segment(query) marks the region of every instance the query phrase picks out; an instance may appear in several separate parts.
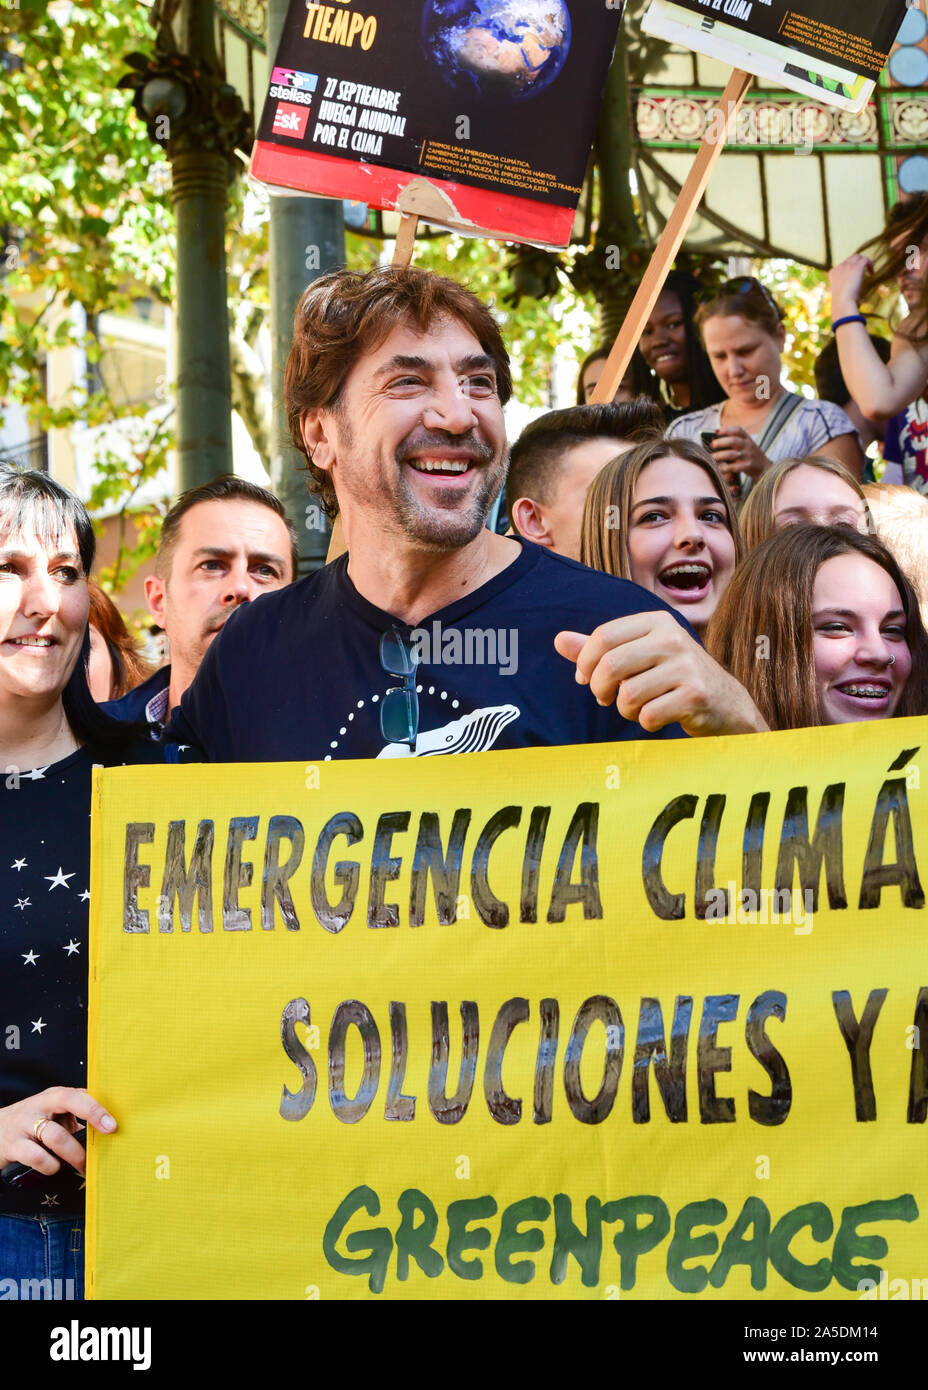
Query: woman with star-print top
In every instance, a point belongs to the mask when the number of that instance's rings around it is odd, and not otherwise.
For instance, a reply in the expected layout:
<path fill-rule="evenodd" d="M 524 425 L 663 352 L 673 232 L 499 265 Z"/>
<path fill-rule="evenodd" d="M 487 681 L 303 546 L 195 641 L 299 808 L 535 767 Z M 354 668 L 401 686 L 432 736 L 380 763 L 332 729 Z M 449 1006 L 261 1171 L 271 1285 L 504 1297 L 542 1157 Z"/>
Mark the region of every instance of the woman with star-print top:
<path fill-rule="evenodd" d="M 94 705 L 85 674 L 89 652 L 87 583 L 94 557 L 94 533 L 85 508 L 70 493 L 41 473 L 0 472 L 0 1286 L 8 1296 L 83 1297 L 82 1233 L 84 1150 L 78 1133 L 89 1123 L 103 1135 L 116 1129 L 116 1120 L 85 1089 L 91 777 L 94 764 L 168 760 L 164 747 L 133 727 L 111 720 Z M 5 1280 L 19 1285 L 11 1296 Z"/>

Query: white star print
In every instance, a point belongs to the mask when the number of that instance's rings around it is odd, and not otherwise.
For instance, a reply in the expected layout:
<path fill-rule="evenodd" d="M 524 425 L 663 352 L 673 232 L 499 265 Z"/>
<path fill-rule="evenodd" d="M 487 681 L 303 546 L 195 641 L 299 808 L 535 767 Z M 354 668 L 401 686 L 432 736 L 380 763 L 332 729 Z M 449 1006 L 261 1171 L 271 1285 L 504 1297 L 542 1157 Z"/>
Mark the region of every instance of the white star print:
<path fill-rule="evenodd" d="M 44 876 L 46 880 L 50 882 L 50 886 L 49 891 L 51 891 L 57 886 L 63 886 L 67 888 L 68 885 L 67 880 L 71 877 L 75 876 L 76 871 L 68 874 L 63 873 L 61 866 L 60 866 L 55 876 Z"/>
<path fill-rule="evenodd" d="M 32 1021 L 32 1032 L 38 1032 L 41 1037 L 41 1035 L 44 1028 L 49 1025 L 40 1018 L 38 1021 Z"/>
<path fill-rule="evenodd" d="M 75 941 L 71 939 L 67 947 L 61 948 L 66 951 L 69 956 L 79 952 L 79 942 Z"/>
<path fill-rule="evenodd" d="M 90 896 L 89 890 L 84 890 L 79 899 L 83 902 L 89 900 Z"/>
<path fill-rule="evenodd" d="M 28 867 L 26 859 L 16 859 L 10 867 L 17 871 L 21 871 L 23 867 Z"/>
<path fill-rule="evenodd" d="M 24 910 L 26 906 L 31 906 L 31 901 L 28 897 L 25 899 L 18 899 L 16 904 L 16 908 L 20 910 Z"/>
<path fill-rule="evenodd" d="M 42 1205 L 50 1208 L 60 1205 L 59 1199 L 55 1194 L 48 1194 L 43 1200 Z"/>
<path fill-rule="evenodd" d="M 24 780 L 44 780 L 44 775 L 49 765 L 43 768 L 37 768 L 28 773 L 23 775 Z"/>
<path fill-rule="evenodd" d="M 31 948 L 29 953 L 23 955 L 24 963 L 34 965 L 39 957 Z"/>

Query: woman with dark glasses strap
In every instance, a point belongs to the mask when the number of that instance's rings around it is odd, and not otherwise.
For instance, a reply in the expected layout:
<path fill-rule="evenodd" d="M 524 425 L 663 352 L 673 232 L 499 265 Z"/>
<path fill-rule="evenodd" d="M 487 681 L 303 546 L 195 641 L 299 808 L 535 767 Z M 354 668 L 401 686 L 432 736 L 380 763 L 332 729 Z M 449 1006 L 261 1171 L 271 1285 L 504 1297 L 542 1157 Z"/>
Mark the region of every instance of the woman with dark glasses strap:
<path fill-rule="evenodd" d="M 782 311 L 765 287 L 752 277 L 740 277 L 727 282 L 697 310 L 695 321 L 725 398 L 722 402 L 680 417 L 670 427 L 667 437 L 682 437 L 704 443 L 734 492 L 744 495 L 770 464 L 783 458 L 822 454 L 835 458 L 860 478 L 863 460 L 855 429 L 847 414 L 831 403 L 807 398 L 787 390 L 780 381 L 785 333 Z"/>

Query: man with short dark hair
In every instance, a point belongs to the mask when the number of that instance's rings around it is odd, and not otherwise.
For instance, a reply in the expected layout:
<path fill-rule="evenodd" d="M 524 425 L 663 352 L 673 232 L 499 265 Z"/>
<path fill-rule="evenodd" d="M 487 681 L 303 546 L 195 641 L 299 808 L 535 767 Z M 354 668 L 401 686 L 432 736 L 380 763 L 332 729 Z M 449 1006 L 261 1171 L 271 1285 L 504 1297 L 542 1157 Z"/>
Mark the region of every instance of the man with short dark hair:
<path fill-rule="evenodd" d="M 164 517 L 154 575 L 145 579 L 146 599 L 155 622 L 164 629 L 170 642 L 171 662 L 122 698 L 103 706 L 110 715 L 123 720 L 145 720 L 157 728 L 164 724 L 195 675 L 204 654 L 233 611 L 266 592 L 282 587 L 296 577 L 298 561 L 297 535 L 278 498 L 265 489 L 229 474 L 185 492 Z"/>
<path fill-rule="evenodd" d="M 454 282 L 418 269 L 389 267 L 367 273 L 334 272 L 314 282 L 300 299 L 284 386 L 292 436 L 309 458 L 312 486 L 341 517 L 348 550 L 330 565 L 232 616 L 184 697 L 167 733 L 179 742 L 196 744 L 214 761 L 318 761 L 336 758 L 422 756 L 489 749 L 681 736 L 681 732 L 728 732 L 765 727 L 745 691 L 704 654 L 685 623 L 653 593 L 486 529 L 485 519 L 506 475 L 506 448 L 502 407 L 510 392 L 509 363 L 496 323 L 484 305 Z"/>
<path fill-rule="evenodd" d="M 663 415 L 657 403 L 642 395 L 630 402 L 583 405 L 549 412 L 529 424 L 512 447 L 506 489 L 510 521 L 513 529 L 526 539 L 575 560 L 580 560 L 580 537 L 585 498 L 592 481 L 607 463 L 638 444 L 663 433 Z"/>

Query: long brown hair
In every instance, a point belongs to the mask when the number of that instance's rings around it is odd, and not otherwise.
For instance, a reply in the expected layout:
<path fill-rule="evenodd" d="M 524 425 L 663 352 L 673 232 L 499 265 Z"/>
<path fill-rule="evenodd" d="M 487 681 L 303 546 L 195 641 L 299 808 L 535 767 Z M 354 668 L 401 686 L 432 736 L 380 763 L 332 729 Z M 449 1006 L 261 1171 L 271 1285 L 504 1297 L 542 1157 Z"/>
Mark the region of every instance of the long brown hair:
<path fill-rule="evenodd" d="M 648 464 L 664 458 L 675 458 L 698 466 L 710 477 L 725 508 L 728 527 L 734 541 L 736 566 L 742 559 L 744 548 L 737 516 L 726 485 L 715 463 L 703 448 L 691 441 L 677 438 L 656 438 L 642 444 L 606 464 L 589 487 L 585 504 L 581 532 L 581 562 L 593 568 L 626 579 L 632 579 L 628 543 L 628 532 L 635 487 L 641 473 Z"/>
<path fill-rule="evenodd" d="M 808 466 L 832 473 L 857 494 L 863 504 L 867 530 L 873 534 L 874 528 L 866 497 L 860 483 L 846 467 L 837 460 L 824 455 L 811 455 L 804 458 L 787 458 L 772 464 L 761 476 L 752 489 L 742 507 L 739 518 L 746 551 L 750 552 L 776 531 L 775 512 L 776 497 L 784 478 L 799 466 Z"/>
<path fill-rule="evenodd" d="M 106 593 L 94 581 L 88 581 L 88 589 L 90 604 L 89 623 L 99 632 L 105 643 L 110 657 L 113 669 L 112 689 L 109 698 L 113 700 L 120 698 L 138 685 L 153 673 L 154 668 L 144 660 L 133 637 L 128 630 L 119 611 Z"/>
<path fill-rule="evenodd" d="M 884 230 L 861 249 L 874 263 L 874 271 L 865 277 L 862 286 L 862 301 L 869 300 L 877 288 L 895 279 L 908 264 L 909 258 L 913 253 L 920 256 L 922 243 L 928 238 L 928 193 L 897 203 L 891 210 Z M 909 316 L 914 322 L 910 328 L 907 320 L 900 331 L 912 344 L 921 345 L 928 342 L 928 276 L 922 286 L 921 301 Z"/>
<path fill-rule="evenodd" d="M 894 714 L 901 716 L 928 713 L 928 637 L 921 621 L 916 594 L 890 552 L 877 539 L 857 533 L 849 527 L 823 527 L 807 524 L 783 528 L 750 552 L 733 577 L 710 622 L 705 637 L 706 650 L 746 688 L 772 730 L 819 726 L 825 722 L 817 690 L 813 640 L 812 607 L 814 581 L 823 562 L 847 553 L 858 553 L 884 569 L 898 590 L 906 616 L 906 641 L 912 656 L 912 670 Z"/>

